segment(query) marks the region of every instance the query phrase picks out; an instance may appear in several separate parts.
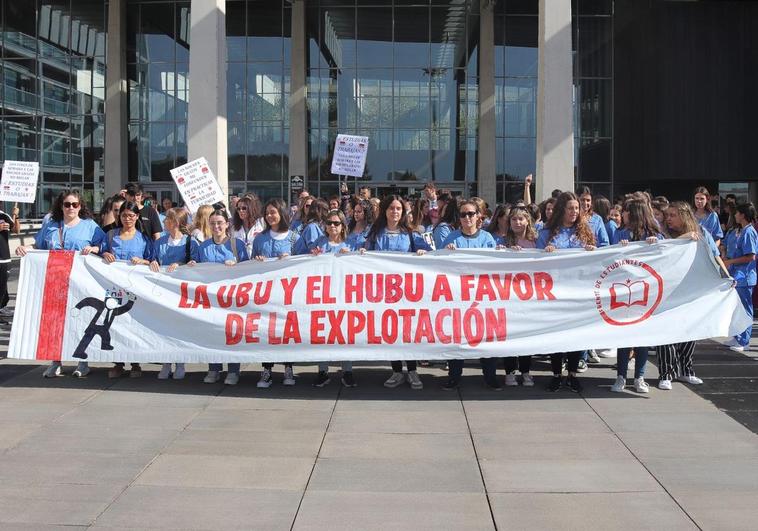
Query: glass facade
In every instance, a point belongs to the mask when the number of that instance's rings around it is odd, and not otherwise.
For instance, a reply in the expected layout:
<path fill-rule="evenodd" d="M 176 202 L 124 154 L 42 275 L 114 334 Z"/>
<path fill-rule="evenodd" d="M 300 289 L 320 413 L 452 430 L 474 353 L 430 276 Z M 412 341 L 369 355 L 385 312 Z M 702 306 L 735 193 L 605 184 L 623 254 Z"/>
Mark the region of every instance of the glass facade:
<path fill-rule="evenodd" d="M 101 201 L 104 171 L 104 104 L 107 3 L 100 0 L 1 0 L 0 7 L 0 117 L 2 124 L 0 134 L 1 159 L 40 161 L 40 198 L 36 204 L 21 204 L 22 216 L 40 216 L 47 212 L 55 195 L 63 188 L 72 187 L 80 189 L 91 206 Z"/>
<path fill-rule="evenodd" d="M 538 60 L 538 1 L 501 0 L 495 7 L 495 50 L 496 177 L 498 202 L 514 202 L 523 197 L 523 181 L 527 174 L 535 174 L 536 164 L 537 82 Z"/>
<path fill-rule="evenodd" d="M 476 180 L 477 80 L 477 55 L 479 39 L 478 1 L 353 1 L 315 0 L 308 3 L 307 20 L 308 54 L 308 87 L 309 189 L 325 196 L 336 192 L 338 176 L 330 173 L 332 149 L 338 132 L 369 136 L 368 162 L 362 180 L 377 186 L 407 185 L 432 180 L 462 189 Z"/>
<path fill-rule="evenodd" d="M 190 1 L 151 2 L 146 0 L 129 2 L 127 22 L 127 61 L 129 140 L 128 149 L 130 181 L 151 182 L 172 182 L 169 170 L 187 162 L 187 127 L 189 100 L 189 73 Z"/>
<path fill-rule="evenodd" d="M 291 13 L 290 2 L 279 0 L 264 2 L 249 0 L 228 0 L 227 5 L 227 59 L 228 172 L 231 193 L 251 191 L 264 198 L 284 196 L 283 186 L 289 176 L 289 115 L 291 38 Z"/>

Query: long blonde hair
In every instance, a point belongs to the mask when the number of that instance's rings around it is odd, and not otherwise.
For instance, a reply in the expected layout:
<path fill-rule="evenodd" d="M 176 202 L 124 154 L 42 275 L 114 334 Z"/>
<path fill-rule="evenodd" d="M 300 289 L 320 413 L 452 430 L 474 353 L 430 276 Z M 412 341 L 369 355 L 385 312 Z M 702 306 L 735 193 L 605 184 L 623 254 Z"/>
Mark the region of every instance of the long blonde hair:
<path fill-rule="evenodd" d="M 200 205 L 194 219 L 193 228 L 199 230 L 203 235 L 203 239 L 209 239 L 212 235 L 209 222 L 209 219 L 214 210 L 211 205 Z"/>
<path fill-rule="evenodd" d="M 167 210 L 165 214 L 167 220 L 171 220 L 177 225 L 178 229 L 182 234 L 186 235 L 190 235 L 191 231 L 188 222 L 188 214 L 186 210 L 182 208 L 173 207 Z"/>
<path fill-rule="evenodd" d="M 672 237 L 676 238 L 684 234 L 692 232 L 700 232 L 700 226 L 696 219 L 692 208 L 688 203 L 681 201 L 677 201 L 670 204 L 668 208 L 672 208 L 677 210 L 679 216 L 682 221 L 682 230 L 675 230 L 668 227 L 669 232 Z"/>

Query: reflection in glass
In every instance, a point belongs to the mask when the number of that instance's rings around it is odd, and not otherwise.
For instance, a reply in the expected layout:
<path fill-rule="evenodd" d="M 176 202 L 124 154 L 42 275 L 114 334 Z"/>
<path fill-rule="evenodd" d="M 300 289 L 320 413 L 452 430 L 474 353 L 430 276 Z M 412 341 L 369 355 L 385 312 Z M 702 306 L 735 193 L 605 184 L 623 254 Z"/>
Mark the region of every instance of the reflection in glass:
<path fill-rule="evenodd" d="M 612 81 L 608 79 L 585 79 L 580 81 L 579 94 L 581 137 L 611 137 L 611 101 Z"/>

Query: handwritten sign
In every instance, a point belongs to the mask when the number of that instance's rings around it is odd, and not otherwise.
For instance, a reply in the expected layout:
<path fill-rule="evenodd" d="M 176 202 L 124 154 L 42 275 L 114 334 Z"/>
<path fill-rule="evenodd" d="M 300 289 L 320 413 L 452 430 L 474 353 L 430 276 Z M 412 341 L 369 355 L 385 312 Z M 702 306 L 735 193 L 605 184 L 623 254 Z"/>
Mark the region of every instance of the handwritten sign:
<path fill-rule="evenodd" d="M 0 200 L 5 201 L 28 203 L 34 203 L 36 199 L 38 177 L 39 175 L 39 162 L 15 161 L 6 160 L 3 165 L 2 174 L 0 181 Z"/>
<path fill-rule="evenodd" d="M 366 161 L 368 146 L 368 137 L 364 136 L 356 136 L 352 135 L 338 134 L 335 143 L 331 168 L 331 174 L 359 177 L 363 176 Z"/>
<path fill-rule="evenodd" d="M 201 205 L 210 205 L 225 200 L 223 193 L 205 157 L 201 157 L 169 171 L 185 203 L 191 212 L 195 213 Z"/>

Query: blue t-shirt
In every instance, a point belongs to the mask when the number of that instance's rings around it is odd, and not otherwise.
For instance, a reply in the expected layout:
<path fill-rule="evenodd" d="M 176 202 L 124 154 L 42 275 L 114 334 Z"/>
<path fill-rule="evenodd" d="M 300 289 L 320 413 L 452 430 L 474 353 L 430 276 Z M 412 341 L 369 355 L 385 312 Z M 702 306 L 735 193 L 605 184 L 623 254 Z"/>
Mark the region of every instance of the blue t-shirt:
<path fill-rule="evenodd" d="M 299 239 L 296 242 L 292 254 L 298 255 L 309 254 L 311 250 L 315 248 L 315 242 L 324 234 L 323 230 L 319 224 L 315 222 L 310 222 L 303 229 Z"/>
<path fill-rule="evenodd" d="M 550 241 L 550 229 L 547 228 L 540 230 L 536 245 L 537 248 L 542 249 L 549 245 L 553 245 L 557 249 L 579 248 L 583 248 L 587 245 L 580 240 L 579 240 L 575 233 L 575 229 L 572 227 L 561 227 L 554 237 Z"/>
<path fill-rule="evenodd" d="M 441 222 L 434 228 L 433 233 L 433 237 L 435 245 L 437 249 L 444 249 L 444 243 L 447 238 L 453 230 L 453 227 L 447 223 Z"/>
<path fill-rule="evenodd" d="M 429 250 L 429 247 L 424 240 L 422 236 L 414 232 L 409 233 L 396 231 L 390 232 L 385 228 L 378 233 L 374 241 L 366 240 L 366 249 L 376 251 L 414 252 L 419 249 Z"/>
<path fill-rule="evenodd" d="M 752 225 L 748 225 L 738 233 L 736 229 L 729 231 L 726 237 L 726 255 L 727 259 L 734 259 L 751 254 L 758 255 L 758 234 L 755 230 Z M 729 273 L 736 281 L 739 287 L 755 286 L 757 281 L 756 268 L 756 261 L 754 260 L 745 264 L 733 264 L 729 266 Z"/>
<path fill-rule="evenodd" d="M 701 219 L 697 219 L 700 226 L 710 234 L 713 240 L 719 240 L 723 238 L 723 232 L 721 228 L 718 216 L 715 212 L 710 212 L 708 215 Z"/>
<path fill-rule="evenodd" d="M 178 245 L 170 245 L 170 235 L 164 235 L 154 242 L 153 257 L 160 265 L 169 265 L 174 263 L 181 264 L 187 264 L 187 242 L 190 241 L 190 260 L 193 255 L 193 251 L 198 247 L 198 243 L 191 236 L 183 235 Z"/>
<path fill-rule="evenodd" d="M 327 236 L 323 236 L 315 242 L 314 248 L 319 248 L 322 253 L 331 254 L 335 254 L 339 253 L 343 249 L 352 250 L 351 246 L 346 241 L 337 243 L 337 244 L 330 243 Z"/>
<path fill-rule="evenodd" d="M 102 248 L 102 252 L 110 252 L 119 260 L 130 260 L 135 257 L 138 257 L 147 260 L 153 260 L 153 241 L 139 231 L 135 233 L 134 237 L 128 240 L 122 240 L 120 236 L 121 229 L 117 228 L 109 231 L 103 244 Z"/>
<path fill-rule="evenodd" d="M 594 212 L 589 220 L 589 224 L 595 237 L 595 246 L 600 247 L 609 246 L 609 237 L 603 219 L 597 214 Z"/>
<path fill-rule="evenodd" d="M 302 238 L 292 231 L 288 231 L 283 238 L 274 238 L 269 228 L 258 235 L 253 242 L 253 250 L 252 252 L 254 257 L 262 256 L 266 258 L 277 258 L 283 255 L 291 255 L 296 254 L 294 251 L 298 241 Z"/>
<path fill-rule="evenodd" d="M 86 246 L 94 246 L 101 247 L 105 238 L 105 234 L 93 219 L 81 219 L 74 227 L 66 227 L 63 221 L 57 222 L 52 220 L 46 223 L 35 236 L 35 248 L 46 250 L 67 250 L 80 251 Z"/>
<path fill-rule="evenodd" d="M 470 236 L 463 234 L 461 230 L 456 230 L 451 233 L 443 243 L 443 249 L 452 242 L 458 249 L 469 248 L 490 248 L 494 249 L 497 244 L 491 233 L 484 230 L 477 230 L 477 232 Z"/>
<path fill-rule="evenodd" d="M 614 236 L 612 240 L 612 244 L 617 244 L 623 240 L 631 241 L 635 241 L 629 229 L 625 228 L 615 230 Z M 664 239 L 664 237 L 661 233 L 657 233 L 653 235 L 660 240 Z"/>
<path fill-rule="evenodd" d="M 370 229 L 370 224 L 361 232 L 348 234 L 346 241 L 351 250 L 356 251 L 361 248 L 365 247 L 366 242 L 366 238 Z"/>
<path fill-rule="evenodd" d="M 218 263 L 224 263 L 229 260 L 234 260 L 235 257 L 231 247 L 231 239 L 227 239 L 223 244 L 216 244 L 212 238 L 209 239 L 194 247 L 192 251 L 192 259 L 197 262 Z M 237 253 L 237 262 L 241 262 L 249 260 L 245 244 L 242 240 L 235 238 L 235 245 Z"/>

